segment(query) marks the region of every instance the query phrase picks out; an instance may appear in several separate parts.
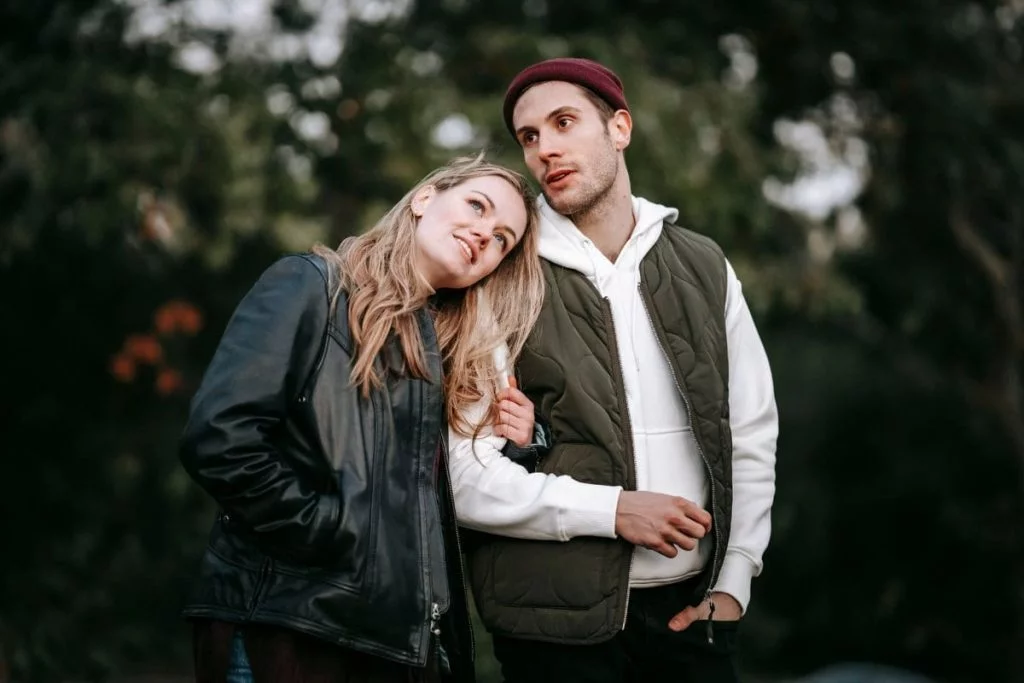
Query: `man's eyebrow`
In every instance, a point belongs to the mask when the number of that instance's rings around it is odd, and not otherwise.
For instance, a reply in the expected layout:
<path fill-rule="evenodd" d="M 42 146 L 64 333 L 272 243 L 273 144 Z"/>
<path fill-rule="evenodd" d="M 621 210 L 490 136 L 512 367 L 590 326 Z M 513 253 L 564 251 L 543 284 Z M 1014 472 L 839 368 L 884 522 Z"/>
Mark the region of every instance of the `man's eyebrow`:
<path fill-rule="evenodd" d="M 582 114 L 582 110 L 574 106 L 569 105 L 565 105 L 554 110 L 545 117 L 545 121 L 549 121 L 562 115 L 569 113 L 576 115 Z M 523 133 L 523 132 L 535 130 L 534 126 L 522 126 L 516 130 L 516 135 L 517 137 Z"/>
<path fill-rule="evenodd" d="M 570 105 L 566 105 L 554 110 L 545 117 L 545 120 L 550 120 L 567 113 L 578 114 L 582 113 L 582 110 L 576 107 Z"/>

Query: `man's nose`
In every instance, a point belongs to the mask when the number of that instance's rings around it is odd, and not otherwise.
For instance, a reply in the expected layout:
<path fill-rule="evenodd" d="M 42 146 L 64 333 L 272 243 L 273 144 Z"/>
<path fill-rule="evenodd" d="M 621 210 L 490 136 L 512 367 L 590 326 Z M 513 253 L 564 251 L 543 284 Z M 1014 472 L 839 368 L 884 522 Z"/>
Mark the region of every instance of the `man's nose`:
<path fill-rule="evenodd" d="M 539 137 L 541 138 L 538 141 L 538 154 L 541 160 L 545 160 L 561 156 L 561 149 L 556 138 L 549 135 Z"/>

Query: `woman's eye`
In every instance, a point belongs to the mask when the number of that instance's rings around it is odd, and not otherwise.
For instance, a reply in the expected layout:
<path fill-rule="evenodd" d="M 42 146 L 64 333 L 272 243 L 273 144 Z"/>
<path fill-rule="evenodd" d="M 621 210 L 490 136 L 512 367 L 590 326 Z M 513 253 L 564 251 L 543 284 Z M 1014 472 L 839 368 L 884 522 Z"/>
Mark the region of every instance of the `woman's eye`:
<path fill-rule="evenodd" d="M 506 235 L 502 233 L 497 233 L 495 236 L 495 240 L 500 244 L 503 251 L 507 247 L 508 243 L 508 239 Z"/>
<path fill-rule="evenodd" d="M 559 118 L 558 123 L 561 128 L 564 128 L 571 124 L 572 121 L 573 120 L 567 117 L 564 117 L 560 119 Z"/>
<path fill-rule="evenodd" d="M 474 199 L 469 200 L 469 204 L 478 215 L 482 215 L 484 211 L 484 207 L 483 203 Z"/>

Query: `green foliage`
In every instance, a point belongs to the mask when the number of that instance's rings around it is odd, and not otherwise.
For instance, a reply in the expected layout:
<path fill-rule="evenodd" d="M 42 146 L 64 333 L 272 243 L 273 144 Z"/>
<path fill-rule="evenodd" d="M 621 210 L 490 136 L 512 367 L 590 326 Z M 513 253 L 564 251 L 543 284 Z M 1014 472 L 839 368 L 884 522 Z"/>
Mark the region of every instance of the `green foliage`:
<path fill-rule="evenodd" d="M 295 45 L 324 18 L 295 0 L 275 1 L 268 35 L 241 40 L 237 28 L 176 23 L 132 41 L 134 3 L 15 0 L 0 10 L 7 37 L 0 45 L 0 308 L 7 343 L 0 357 L 0 427 L 8 469 L 0 481 L 4 558 L 0 577 L 0 677 L 16 681 L 99 680 L 122 674 L 188 670 L 189 635 L 176 616 L 204 542 L 212 505 L 183 475 L 174 452 L 191 393 L 239 296 L 276 255 L 363 230 L 424 173 L 455 154 L 480 150 L 519 169 L 522 158 L 499 117 L 503 87 L 522 66 L 538 58 L 571 54 L 599 58 L 623 76 L 636 125 L 628 157 L 635 192 L 680 208 L 682 222 L 718 239 L 736 267 L 772 358 L 782 422 L 773 542 L 745 624 L 744 666 L 759 677 L 795 674 L 841 659 L 885 661 L 918 669 L 946 681 L 1017 680 L 1024 672 L 1011 647 L 1023 634 L 1024 541 L 1019 534 L 1024 455 L 1024 219 L 1019 199 L 1024 175 L 1024 9 L 1019 2 L 769 0 L 760 3 L 590 2 L 424 0 L 384 17 L 360 9 L 344 29 L 341 59 L 269 49 L 267 39 Z M 815 122 L 827 152 L 858 169 L 865 184 L 855 208 L 813 214 L 765 198 L 815 168 L 787 142 L 784 123 Z M 188 70 L 181 50 L 189 45 L 207 50 L 212 68 Z M 482 679 L 498 678 L 484 639 Z M 147 7 L 180 10 L 183 3 L 156 0 Z"/>

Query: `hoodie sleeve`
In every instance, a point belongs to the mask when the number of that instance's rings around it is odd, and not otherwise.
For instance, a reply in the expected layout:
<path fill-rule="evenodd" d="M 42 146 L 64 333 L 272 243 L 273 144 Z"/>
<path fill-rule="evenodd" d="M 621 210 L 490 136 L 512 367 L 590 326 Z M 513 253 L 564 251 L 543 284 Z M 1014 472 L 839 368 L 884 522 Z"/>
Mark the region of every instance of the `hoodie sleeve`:
<path fill-rule="evenodd" d="M 762 570 L 762 558 L 772 532 L 770 515 L 775 491 L 775 455 L 778 430 L 778 416 L 769 361 L 742 293 L 742 287 L 731 265 L 727 262 L 728 287 L 726 305 L 726 328 L 728 348 L 731 428 L 733 440 L 733 501 L 730 539 L 715 589 L 735 597 L 745 612 L 749 602 L 751 580 Z"/>
<path fill-rule="evenodd" d="M 615 516 L 621 487 L 616 487 L 582 483 L 568 476 L 529 472 L 525 468 L 502 455 L 505 439 L 494 434 L 490 425 L 484 425 L 475 440 L 449 429 L 449 465 L 458 521 L 464 527 L 499 535 L 525 539 L 566 541 L 577 536 L 592 536 L 615 538 Z M 464 413 L 469 424 L 476 424 L 487 412 L 486 397 L 467 409 Z M 496 354 L 497 359 L 508 355 Z"/>

